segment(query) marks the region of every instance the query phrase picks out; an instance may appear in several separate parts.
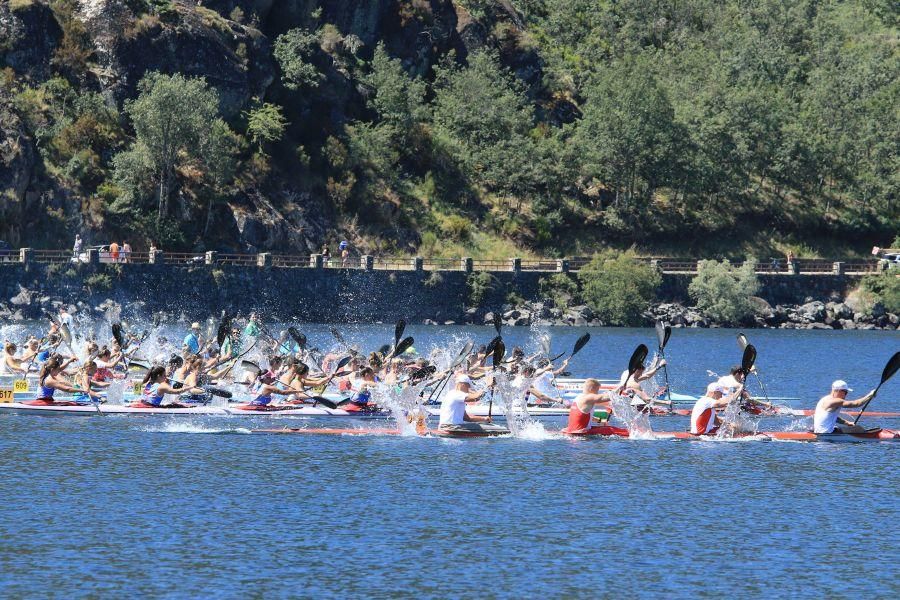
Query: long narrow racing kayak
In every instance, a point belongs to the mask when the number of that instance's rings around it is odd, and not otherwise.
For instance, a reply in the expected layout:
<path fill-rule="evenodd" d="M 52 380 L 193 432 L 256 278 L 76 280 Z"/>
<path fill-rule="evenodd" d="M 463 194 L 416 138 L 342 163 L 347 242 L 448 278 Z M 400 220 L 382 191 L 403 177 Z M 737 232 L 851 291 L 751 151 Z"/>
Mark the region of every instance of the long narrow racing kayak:
<path fill-rule="evenodd" d="M 424 437 L 432 436 L 454 438 L 474 438 L 493 437 L 511 434 L 507 428 L 492 424 L 479 424 L 474 423 L 458 426 L 441 427 L 434 429 L 419 427 L 413 434 Z M 381 436 L 398 436 L 403 434 L 400 429 L 384 428 L 268 428 L 266 429 L 254 429 L 251 433 L 260 434 L 289 434 L 312 435 Z"/>
<path fill-rule="evenodd" d="M 338 417 L 369 418 L 384 418 L 389 416 L 389 412 L 375 411 L 364 413 L 346 411 L 342 409 L 332 409 L 322 406 L 296 405 L 280 405 L 278 409 L 264 410 L 260 407 L 247 408 L 250 405 L 222 406 L 200 405 L 176 405 L 153 406 L 140 403 L 122 404 L 102 404 L 98 405 L 63 401 L 51 403 L 36 400 L 22 402 L 0 403 L 0 413 L 95 416 L 99 413 L 106 415 L 141 415 L 174 416 L 217 415 L 264 416 Z"/>
<path fill-rule="evenodd" d="M 889 441 L 900 442 L 900 432 L 893 430 L 875 428 L 859 432 L 849 433 L 816 434 L 811 432 L 787 431 L 771 431 L 752 433 L 743 433 L 728 437 L 718 437 L 714 435 L 695 435 L 688 432 L 651 432 L 639 439 L 673 439 L 699 441 L 724 441 L 738 439 L 755 439 L 761 441 L 779 440 L 784 441 L 819 442 L 884 442 Z M 589 437 L 593 436 L 608 437 L 630 437 L 630 433 L 627 429 L 609 426 L 595 426 L 587 430 L 569 431 L 563 429 L 561 433 L 574 437 Z"/>

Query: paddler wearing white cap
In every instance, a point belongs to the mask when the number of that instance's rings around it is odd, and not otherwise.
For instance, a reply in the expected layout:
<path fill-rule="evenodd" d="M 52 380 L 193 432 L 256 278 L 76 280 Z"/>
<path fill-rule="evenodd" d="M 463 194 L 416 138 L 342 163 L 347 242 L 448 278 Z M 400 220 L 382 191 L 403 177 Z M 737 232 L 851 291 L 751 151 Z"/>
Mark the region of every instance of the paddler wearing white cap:
<path fill-rule="evenodd" d="M 813 432 L 817 434 L 826 434 L 833 433 L 837 429 L 848 433 L 850 428 L 862 429 L 850 422 L 839 417 L 840 409 L 847 408 L 860 407 L 875 395 L 875 389 L 857 400 L 847 400 L 847 395 L 852 390 L 844 380 L 837 380 L 832 383 L 830 394 L 821 398 L 816 405 L 814 416 L 814 427 Z M 840 425 L 847 427 L 838 427 Z"/>
<path fill-rule="evenodd" d="M 708 384 L 706 394 L 697 400 L 692 410 L 690 431 L 691 435 L 705 435 L 714 433 L 722 423 L 716 413 L 716 409 L 725 409 L 733 398 L 724 396 L 730 389 L 718 381 Z"/>
<path fill-rule="evenodd" d="M 471 391 L 472 380 L 465 374 L 456 376 L 455 388 L 445 395 L 441 403 L 439 427 L 462 425 L 466 422 L 492 422 L 492 418 L 488 416 L 482 417 L 469 415 L 466 410 L 466 402 L 479 400 L 485 393 L 487 388 L 477 391 Z"/>

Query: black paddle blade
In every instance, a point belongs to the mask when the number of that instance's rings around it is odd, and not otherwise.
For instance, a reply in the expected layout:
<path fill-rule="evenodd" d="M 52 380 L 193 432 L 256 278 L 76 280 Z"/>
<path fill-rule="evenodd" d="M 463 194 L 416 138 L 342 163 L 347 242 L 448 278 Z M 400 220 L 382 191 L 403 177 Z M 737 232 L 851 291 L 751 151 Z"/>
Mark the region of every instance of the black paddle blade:
<path fill-rule="evenodd" d="M 885 383 L 889 379 L 900 369 L 900 352 L 896 352 L 886 365 L 883 371 L 879 387 Z"/>
<path fill-rule="evenodd" d="M 629 361 L 628 369 L 629 375 L 633 374 L 638 369 L 643 367 L 649 351 L 646 345 L 640 344 L 633 353 Z"/>
<path fill-rule="evenodd" d="M 414 342 L 414 338 L 411 336 L 404 338 L 394 350 L 391 356 L 397 356 L 401 355 L 408 350 L 412 346 Z"/>
<path fill-rule="evenodd" d="M 351 361 L 353 357 L 348 355 L 340 359 L 335 367 L 334 372 L 336 373 L 342 369 Z"/>
<path fill-rule="evenodd" d="M 321 404 L 326 407 L 331 409 L 335 409 L 339 406 L 336 403 L 326 398 L 319 396 L 317 396 L 312 398 L 315 404 Z"/>
<path fill-rule="evenodd" d="M 499 312 L 493 312 L 493 325 L 496 331 L 497 331 L 498 337 L 501 335 L 502 321 L 502 317 Z"/>
<path fill-rule="evenodd" d="M 226 313 L 220 321 L 217 331 L 216 339 L 219 346 L 221 347 L 224 343 L 225 339 L 229 336 L 231 325 L 232 318 Z"/>
<path fill-rule="evenodd" d="M 668 324 L 666 324 L 664 328 L 663 348 L 665 348 L 671 336 L 672 331 L 672 327 Z"/>
<path fill-rule="evenodd" d="M 453 363 L 453 368 L 454 368 L 463 362 L 469 355 L 472 351 L 474 347 L 474 343 L 472 341 L 468 341 L 461 350 L 457 357 Z"/>
<path fill-rule="evenodd" d="M 143 371 L 149 371 L 150 367 L 145 364 L 139 362 L 131 361 L 128 365 L 129 370 L 138 372 Z"/>
<path fill-rule="evenodd" d="M 553 363 L 563 357 L 566 353 L 567 352 L 563 352 L 559 354 L 551 358 L 550 357 L 550 362 Z"/>
<path fill-rule="evenodd" d="M 112 333 L 113 337 L 120 347 L 124 348 L 125 344 L 120 323 L 114 323 L 111 325 Z"/>
<path fill-rule="evenodd" d="M 307 341 L 306 336 L 299 331 L 296 327 L 292 326 L 288 328 L 288 332 L 300 349 L 305 349 Z"/>
<path fill-rule="evenodd" d="M 665 327 L 663 321 L 656 321 L 655 327 L 658 343 L 658 348 L 663 349 L 665 341 Z"/>
<path fill-rule="evenodd" d="M 205 386 L 203 389 L 214 396 L 231 399 L 233 395 L 231 391 L 215 387 Z"/>
<path fill-rule="evenodd" d="M 493 350 L 492 359 L 492 367 L 495 368 L 499 367 L 502 364 L 506 349 L 505 350 L 505 345 L 501 339 L 495 345 Z"/>
<path fill-rule="evenodd" d="M 376 351 L 384 356 L 387 356 L 391 349 L 391 346 L 388 344 L 384 344 Z"/>
<path fill-rule="evenodd" d="M 488 355 L 492 354 L 497 344 L 503 340 L 500 336 L 497 336 L 491 340 L 486 347 L 486 354 Z"/>
<path fill-rule="evenodd" d="M 748 347 L 749 342 L 747 338 L 743 333 L 739 333 L 737 336 L 737 341 L 742 350 L 746 349 L 747 345 Z"/>
<path fill-rule="evenodd" d="M 436 367 L 432 365 L 428 365 L 414 371 L 410 376 L 410 380 L 414 383 L 425 379 L 435 374 L 436 372 Z"/>
<path fill-rule="evenodd" d="M 405 320 L 401 318 L 396 324 L 395 328 L 394 337 L 394 346 L 396 347 L 399 343 L 403 335 L 406 325 Z"/>
<path fill-rule="evenodd" d="M 346 343 L 343 337 L 340 333 L 336 328 L 331 328 L 330 332 L 333 336 L 340 344 L 345 345 L 346 345 Z"/>
<path fill-rule="evenodd" d="M 582 348 L 586 346 L 589 341 L 590 341 L 591 337 L 589 333 L 586 333 L 580 337 L 576 342 L 573 349 L 571 356 L 576 355 Z"/>
<path fill-rule="evenodd" d="M 756 349 L 752 344 L 748 344 L 744 350 L 742 358 L 741 369 L 745 375 L 749 374 L 755 362 L 757 355 Z"/>

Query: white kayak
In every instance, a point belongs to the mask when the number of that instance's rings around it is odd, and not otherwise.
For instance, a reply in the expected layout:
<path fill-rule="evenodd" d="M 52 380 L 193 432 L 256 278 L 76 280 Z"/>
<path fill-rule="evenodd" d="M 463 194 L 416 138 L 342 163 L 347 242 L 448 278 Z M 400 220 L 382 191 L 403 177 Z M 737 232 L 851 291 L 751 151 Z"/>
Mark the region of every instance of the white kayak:
<path fill-rule="evenodd" d="M 184 406 L 184 405 L 152 407 L 136 404 L 80 404 L 64 402 L 50 404 L 26 402 L 0 403 L 0 413 L 56 415 L 78 415 L 83 416 L 112 415 L 188 416 L 207 415 L 230 416 L 271 416 L 318 417 L 386 418 L 390 413 L 379 411 L 363 412 L 329 408 L 322 406 L 277 406 L 264 410 L 246 405 L 231 405 L 226 407 L 209 405 Z"/>

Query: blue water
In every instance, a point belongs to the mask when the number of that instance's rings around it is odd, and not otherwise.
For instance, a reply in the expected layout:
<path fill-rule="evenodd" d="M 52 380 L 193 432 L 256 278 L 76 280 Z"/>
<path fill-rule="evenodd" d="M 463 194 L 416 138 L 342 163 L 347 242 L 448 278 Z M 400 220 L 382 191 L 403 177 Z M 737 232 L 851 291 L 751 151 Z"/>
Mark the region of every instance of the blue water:
<path fill-rule="evenodd" d="M 899 444 L 830 444 L 600 440 L 569 440 L 550 436 L 465 440 L 381 437 L 256 436 L 240 432 L 278 420 L 35 417 L 0 415 L 0 456 L 5 457 L 0 489 L 6 505 L 0 523 L 0 596 L 5 597 L 389 597 L 722 597 L 896 597 L 900 587 Z M 794 406 L 810 407 L 837 377 L 847 379 L 860 395 L 877 383 L 885 360 L 900 347 L 900 334 L 885 332 L 752 331 L 749 336 L 759 350 L 758 365 L 772 395 L 799 396 Z M 674 390 L 698 393 L 709 379 L 705 369 L 723 372 L 741 356 L 732 330 L 675 330 L 668 351 Z M 591 330 L 595 340 L 572 362 L 573 374 L 614 376 L 623 369 L 636 343 L 653 341 L 653 330 Z M 409 328 L 421 351 L 434 344 L 454 347 L 463 333 L 489 339 L 487 328 Z M 883 387 L 870 410 L 900 410 L 900 376 Z M 390 338 L 392 326 L 358 328 L 347 335 L 365 346 Z M 554 349 L 571 345 L 582 330 L 554 329 Z M 684 429 L 686 418 L 654 419 L 655 429 Z M 509 345 L 528 342 L 528 329 L 503 331 Z M 763 423 L 769 429 L 803 425 L 778 418 Z M 900 419 L 867 419 L 870 424 L 900 427 Z M 303 425 L 342 426 L 350 422 L 304 420 Z M 311 341 L 328 330 L 308 327 Z"/>

